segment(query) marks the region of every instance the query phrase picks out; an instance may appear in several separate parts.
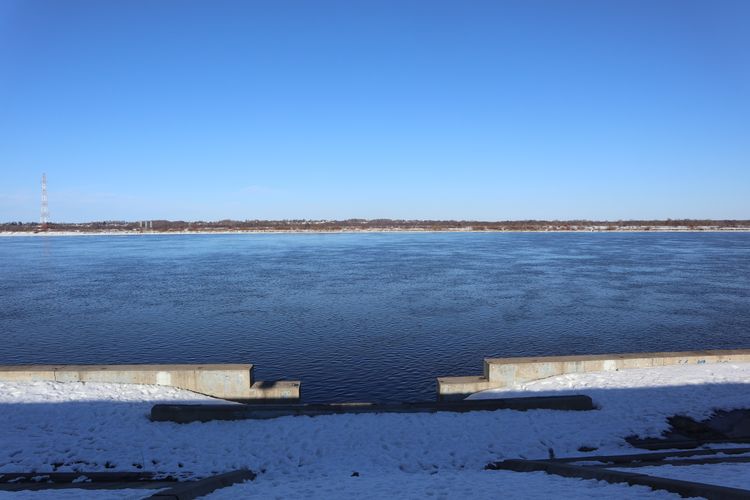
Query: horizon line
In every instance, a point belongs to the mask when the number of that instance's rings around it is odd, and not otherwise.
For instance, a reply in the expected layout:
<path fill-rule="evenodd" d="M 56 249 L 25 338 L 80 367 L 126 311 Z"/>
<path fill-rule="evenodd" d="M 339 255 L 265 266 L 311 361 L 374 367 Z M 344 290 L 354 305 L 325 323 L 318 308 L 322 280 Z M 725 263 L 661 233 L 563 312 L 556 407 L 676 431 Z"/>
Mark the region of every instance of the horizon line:
<path fill-rule="evenodd" d="M 571 219 L 447 219 L 393 218 L 357 218 L 335 219 L 282 218 L 276 219 L 195 219 L 191 220 L 181 219 L 146 218 L 136 219 L 97 219 L 75 222 L 70 221 L 48 222 L 48 224 L 61 225 L 75 225 L 109 223 L 137 224 L 143 222 L 174 223 L 202 223 L 206 224 L 229 223 L 372 223 L 454 223 L 471 223 L 492 224 L 515 223 L 554 223 L 558 224 L 587 223 L 671 223 L 709 223 L 713 222 L 726 223 L 750 223 L 750 219 L 710 218 L 663 218 L 599 219 L 587 219 L 581 218 Z M 39 221 L 15 221 L 9 220 L 0 222 L 0 225 L 40 225 Z"/>

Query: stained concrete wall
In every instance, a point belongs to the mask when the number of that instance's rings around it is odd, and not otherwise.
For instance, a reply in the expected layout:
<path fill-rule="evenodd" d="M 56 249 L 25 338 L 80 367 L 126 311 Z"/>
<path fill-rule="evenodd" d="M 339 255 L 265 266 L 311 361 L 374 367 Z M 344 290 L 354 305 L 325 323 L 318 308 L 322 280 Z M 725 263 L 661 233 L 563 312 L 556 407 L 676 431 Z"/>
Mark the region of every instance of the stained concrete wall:
<path fill-rule="evenodd" d="M 684 364 L 696 364 L 730 362 L 750 362 L 750 350 L 719 350 L 713 351 L 664 352 L 570 356 L 511 358 L 488 358 L 484 360 L 484 375 L 494 387 L 503 387 L 563 374 L 609 371 L 636 368 L 643 368 Z"/>
<path fill-rule="evenodd" d="M 494 388 L 484 376 L 463 376 L 459 377 L 437 377 L 438 400 L 462 399 L 468 395 L 484 390 Z"/>
<path fill-rule="evenodd" d="M 686 364 L 720 363 L 727 362 L 750 362 L 750 350 L 715 350 L 705 351 L 638 353 L 542 357 L 490 358 L 484 359 L 484 375 L 477 377 L 438 377 L 438 394 L 441 398 L 477 392 L 488 389 L 511 387 L 515 384 L 528 382 L 562 374 L 596 372 Z"/>
<path fill-rule="evenodd" d="M 300 399 L 300 387 L 301 383 L 298 381 L 255 381 L 251 387 L 247 399 L 252 400 L 277 400 Z"/>
<path fill-rule="evenodd" d="M 0 381 L 44 381 L 122 383 L 172 386 L 223 399 L 240 399 L 256 397 L 260 394 L 257 390 L 251 392 L 253 364 L 229 364 L 189 365 L 179 364 L 177 365 L 32 365 L 0 366 Z"/>

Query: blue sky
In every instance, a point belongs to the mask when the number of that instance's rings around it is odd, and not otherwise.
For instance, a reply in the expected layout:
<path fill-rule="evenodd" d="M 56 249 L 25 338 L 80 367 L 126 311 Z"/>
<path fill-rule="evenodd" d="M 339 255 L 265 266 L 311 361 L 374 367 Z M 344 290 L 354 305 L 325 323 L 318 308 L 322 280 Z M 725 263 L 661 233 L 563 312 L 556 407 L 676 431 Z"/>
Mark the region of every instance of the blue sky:
<path fill-rule="evenodd" d="M 511 219 L 750 218 L 750 2 L 744 1 L 385 1 L 30 1 L 0 0 L 0 221 L 38 219 L 40 173 L 47 172 L 52 221 L 119 219 L 392 218 Z"/>

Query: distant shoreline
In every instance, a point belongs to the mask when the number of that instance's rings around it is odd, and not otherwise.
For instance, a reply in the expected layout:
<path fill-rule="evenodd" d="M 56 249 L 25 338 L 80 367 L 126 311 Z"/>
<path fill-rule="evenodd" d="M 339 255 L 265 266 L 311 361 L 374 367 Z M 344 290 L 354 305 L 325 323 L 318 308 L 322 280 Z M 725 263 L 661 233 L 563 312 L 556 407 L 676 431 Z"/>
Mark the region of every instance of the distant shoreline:
<path fill-rule="evenodd" d="M 17 231 L 8 231 L 0 232 L 0 237 L 10 237 L 91 236 L 140 236 L 189 235 L 230 235 L 253 234 L 358 234 L 381 233 L 746 233 L 750 232 L 750 228 L 699 228 L 652 227 L 648 228 L 615 228 L 571 229 L 567 230 L 553 229 L 527 229 L 523 230 L 485 229 L 420 229 L 416 228 L 406 229 L 395 228 L 369 229 L 311 230 L 297 229 L 283 230 L 279 229 L 257 230 L 225 230 L 203 231 L 49 231 L 45 232 Z"/>

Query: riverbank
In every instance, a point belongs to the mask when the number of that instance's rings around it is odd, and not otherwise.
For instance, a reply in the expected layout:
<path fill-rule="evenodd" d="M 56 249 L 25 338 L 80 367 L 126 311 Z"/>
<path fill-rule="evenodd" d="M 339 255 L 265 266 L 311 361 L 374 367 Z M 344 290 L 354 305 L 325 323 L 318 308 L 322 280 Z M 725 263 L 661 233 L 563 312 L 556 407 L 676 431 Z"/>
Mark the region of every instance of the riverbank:
<path fill-rule="evenodd" d="M 0 237 L 27 236 L 39 236 L 43 237 L 60 236 L 144 236 L 155 235 L 159 236 L 170 235 L 226 235 L 249 234 L 356 234 L 379 233 L 558 233 L 702 233 L 750 233 L 750 228 L 690 228 L 650 227 L 648 228 L 632 228 L 610 229 L 599 228 L 566 230 L 552 229 L 524 230 L 497 230 L 491 229 L 481 230 L 457 228 L 453 229 L 353 229 L 331 230 L 229 230 L 203 231 L 82 231 L 12 232 L 0 232 Z"/>
<path fill-rule="evenodd" d="M 254 362 L 259 380 L 302 380 L 304 402 L 425 400 L 435 398 L 435 377 L 481 374 L 483 356 L 529 356 L 560 353 L 570 354 L 622 353 L 633 349 L 659 351 L 714 349 L 730 346 L 750 347 L 750 312 L 746 306 L 750 287 L 749 233 L 677 234 L 417 234 L 293 235 L 10 238 L 0 240 L 0 280 L 4 285 L 2 322 L 5 344 L 0 364 L 127 363 Z"/>
<path fill-rule="evenodd" d="M 594 495 L 639 498 L 677 498 L 666 493 L 588 481 L 550 477 L 544 474 L 483 471 L 485 464 L 510 458 L 539 458 L 634 453 L 625 436 L 655 437 L 668 428 L 667 417 L 679 414 L 702 420 L 718 409 L 746 408 L 750 399 L 750 363 L 725 363 L 712 365 L 676 366 L 561 376 L 474 397 L 573 393 L 591 395 L 599 410 L 584 412 L 538 410 L 523 412 L 504 410 L 490 412 L 421 414 L 348 415 L 314 417 L 287 417 L 265 421 L 212 422 L 181 425 L 148 421 L 149 407 L 158 402 L 211 402 L 216 400 L 174 388 L 154 386 L 42 382 L 28 383 L 0 383 L 0 410 L 6 423 L 0 428 L 0 472 L 59 470 L 64 471 L 154 471 L 196 478 L 245 467 L 260 473 L 255 481 L 216 492 L 215 498 L 283 496 L 317 498 L 343 497 L 363 493 L 379 498 L 403 491 L 417 497 L 437 496 L 458 497 L 470 492 L 475 498 L 492 498 L 509 484 L 517 498 L 545 498 L 557 489 L 568 492 L 571 498 Z M 725 469 L 693 470 L 693 481 L 722 482 L 735 487 L 750 487 L 747 474 L 727 474 Z M 746 472 L 748 464 L 733 464 Z"/>

